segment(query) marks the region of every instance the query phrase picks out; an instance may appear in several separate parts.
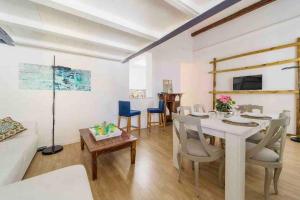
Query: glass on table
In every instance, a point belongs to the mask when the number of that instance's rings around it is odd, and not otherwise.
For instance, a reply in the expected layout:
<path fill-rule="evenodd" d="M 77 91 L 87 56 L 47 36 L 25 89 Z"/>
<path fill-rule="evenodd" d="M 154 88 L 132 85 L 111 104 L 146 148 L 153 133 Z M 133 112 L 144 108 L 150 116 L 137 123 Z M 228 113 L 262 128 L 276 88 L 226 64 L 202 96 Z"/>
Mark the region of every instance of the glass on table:
<path fill-rule="evenodd" d="M 210 119 L 215 119 L 216 117 L 216 112 L 214 111 L 209 111 L 208 114 Z"/>
<path fill-rule="evenodd" d="M 239 107 L 234 107 L 233 110 L 233 115 L 236 116 L 240 116 L 241 115 L 241 111 L 240 111 Z"/>

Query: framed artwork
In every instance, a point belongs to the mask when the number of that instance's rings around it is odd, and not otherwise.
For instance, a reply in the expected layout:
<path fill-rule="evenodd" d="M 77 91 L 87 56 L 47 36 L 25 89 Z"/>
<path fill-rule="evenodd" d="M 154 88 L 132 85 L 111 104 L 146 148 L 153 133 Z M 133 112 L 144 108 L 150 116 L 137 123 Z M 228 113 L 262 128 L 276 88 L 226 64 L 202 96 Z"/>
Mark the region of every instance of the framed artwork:
<path fill-rule="evenodd" d="M 53 86 L 52 80 L 53 72 L 51 66 L 39 65 L 33 64 L 21 63 L 19 66 L 19 89 L 42 90 L 52 90 Z M 75 69 L 67 70 L 63 68 L 55 68 L 55 84 L 56 90 L 71 91 L 91 91 L 91 72 L 87 70 L 81 70 Z"/>

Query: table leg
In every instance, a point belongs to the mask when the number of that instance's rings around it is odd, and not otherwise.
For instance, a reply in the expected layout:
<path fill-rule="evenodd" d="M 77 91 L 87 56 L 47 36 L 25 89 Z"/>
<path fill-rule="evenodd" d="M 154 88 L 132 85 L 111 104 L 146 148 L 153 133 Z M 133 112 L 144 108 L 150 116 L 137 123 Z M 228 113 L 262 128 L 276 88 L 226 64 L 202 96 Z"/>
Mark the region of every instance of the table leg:
<path fill-rule="evenodd" d="M 136 152 L 136 142 L 134 142 L 136 141 L 132 142 L 131 147 L 131 164 L 135 164 Z"/>
<path fill-rule="evenodd" d="M 92 178 L 93 180 L 97 179 L 97 154 L 98 153 L 94 152 L 92 154 L 92 164 L 91 162 L 92 166 Z"/>
<path fill-rule="evenodd" d="M 225 200 L 244 200 L 245 198 L 245 147 L 246 145 L 245 138 L 235 135 L 229 134 L 225 134 L 226 145 L 225 146 L 226 159 L 225 184 Z"/>
<path fill-rule="evenodd" d="M 175 123 L 177 123 L 177 121 L 174 121 L 172 127 L 173 125 L 173 164 L 175 167 L 175 168 L 179 169 L 178 163 L 178 159 L 177 157 L 179 150 L 179 142 L 176 132 Z"/>
<path fill-rule="evenodd" d="M 82 150 L 84 150 L 84 142 L 82 137 L 80 137 L 81 149 Z"/>

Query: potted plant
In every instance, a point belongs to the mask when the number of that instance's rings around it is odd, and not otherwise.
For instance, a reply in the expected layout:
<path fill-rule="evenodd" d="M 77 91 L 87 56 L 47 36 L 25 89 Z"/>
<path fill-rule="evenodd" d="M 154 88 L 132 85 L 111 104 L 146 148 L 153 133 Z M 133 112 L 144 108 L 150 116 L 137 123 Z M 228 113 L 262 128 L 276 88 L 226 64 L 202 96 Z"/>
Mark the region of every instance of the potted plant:
<path fill-rule="evenodd" d="M 231 97 L 226 95 L 221 95 L 218 99 L 217 97 L 216 104 L 216 108 L 218 112 L 227 113 L 231 112 L 232 110 L 232 106 L 235 105 L 235 101 L 233 101 Z"/>

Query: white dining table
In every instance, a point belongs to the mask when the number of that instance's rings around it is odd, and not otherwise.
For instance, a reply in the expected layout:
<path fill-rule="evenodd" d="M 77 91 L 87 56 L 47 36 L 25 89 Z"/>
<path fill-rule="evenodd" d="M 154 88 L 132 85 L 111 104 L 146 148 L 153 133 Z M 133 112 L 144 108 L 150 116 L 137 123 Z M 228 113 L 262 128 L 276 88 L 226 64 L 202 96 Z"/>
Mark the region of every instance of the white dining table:
<path fill-rule="evenodd" d="M 201 126 L 204 133 L 221 138 L 225 139 L 226 142 L 225 149 L 225 200 L 245 200 L 245 165 L 246 143 L 246 139 L 251 136 L 263 129 L 267 127 L 270 121 L 268 120 L 250 120 L 260 124 L 256 127 L 249 127 L 226 124 L 220 119 L 215 117 L 213 118 L 201 119 Z M 178 170 L 177 154 L 179 150 L 179 141 L 176 134 L 175 130 L 175 126 L 177 126 L 179 122 L 174 121 L 173 126 L 173 164 Z M 189 127 L 194 130 L 198 129 L 195 127 Z"/>

